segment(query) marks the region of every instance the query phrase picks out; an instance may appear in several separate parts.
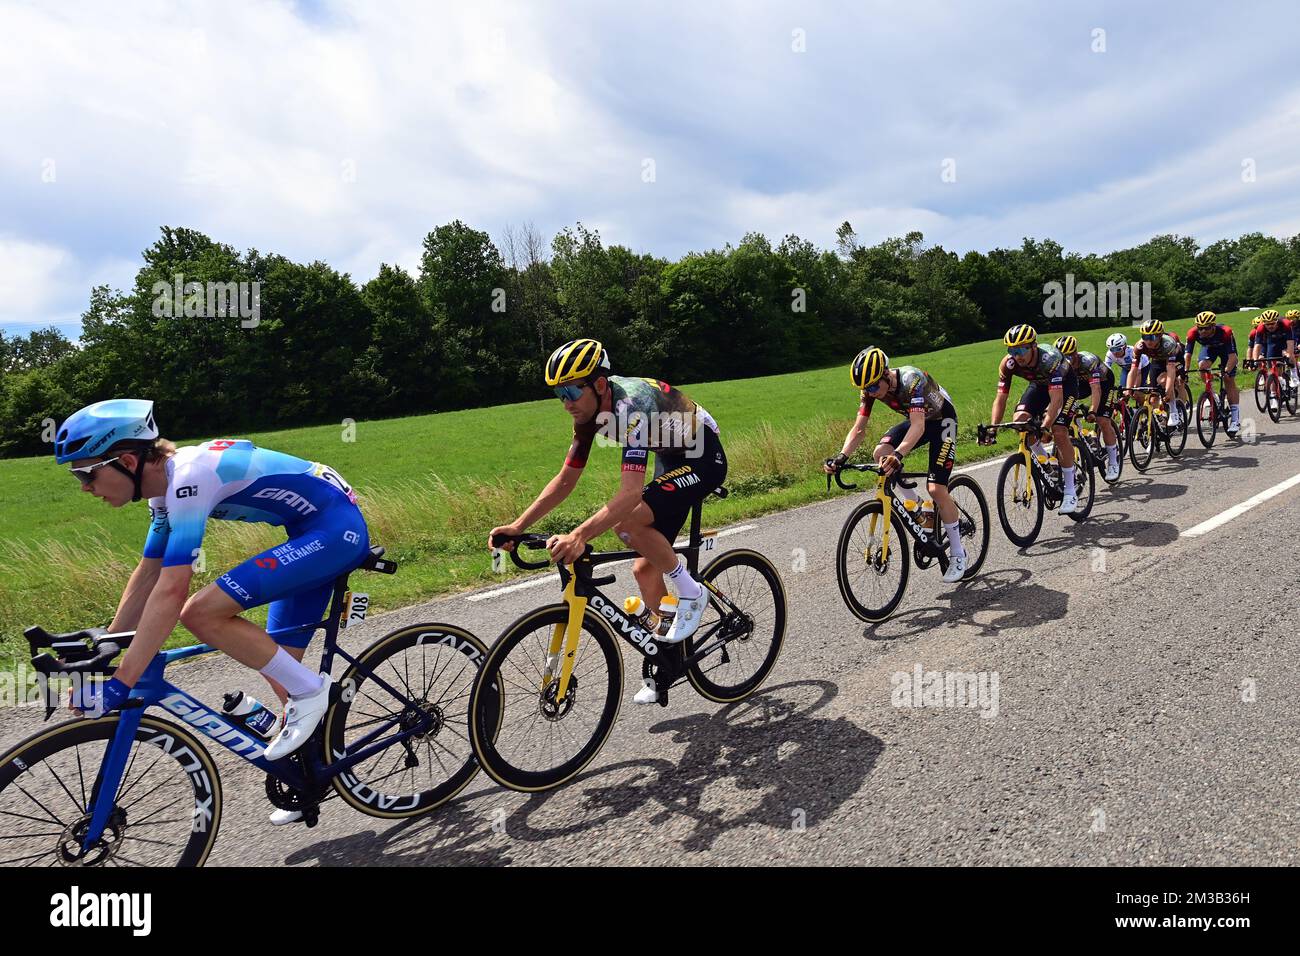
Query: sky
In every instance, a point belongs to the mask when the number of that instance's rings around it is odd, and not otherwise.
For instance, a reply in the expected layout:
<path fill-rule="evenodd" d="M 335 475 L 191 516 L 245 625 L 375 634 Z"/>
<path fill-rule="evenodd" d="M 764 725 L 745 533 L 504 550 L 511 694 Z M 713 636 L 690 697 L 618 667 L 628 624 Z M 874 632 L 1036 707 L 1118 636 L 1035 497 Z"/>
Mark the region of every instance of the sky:
<path fill-rule="evenodd" d="M 956 252 L 1018 245 L 1024 236 L 1055 238 L 1071 251 L 1103 253 L 1173 231 L 1207 243 L 1253 230 L 1286 237 L 1300 232 L 1300 84 L 1296 83 L 1300 4 L 1171 3 L 679 2 L 660 0 L 441 3 L 391 0 L 49 3 L 0 2 L 0 328 L 75 327 L 96 284 L 127 288 L 161 225 L 189 226 L 233 247 L 327 262 L 364 283 L 385 261 L 415 271 L 424 235 L 456 218 L 499 239 L 506 228 L 531 222 L 546 238 L 579 220 L 610 242 L 671 258 L 763 232 L 775 241 L 792 232 L 828 249 L 846 219 L 866 244 L 914 230 Z"/>

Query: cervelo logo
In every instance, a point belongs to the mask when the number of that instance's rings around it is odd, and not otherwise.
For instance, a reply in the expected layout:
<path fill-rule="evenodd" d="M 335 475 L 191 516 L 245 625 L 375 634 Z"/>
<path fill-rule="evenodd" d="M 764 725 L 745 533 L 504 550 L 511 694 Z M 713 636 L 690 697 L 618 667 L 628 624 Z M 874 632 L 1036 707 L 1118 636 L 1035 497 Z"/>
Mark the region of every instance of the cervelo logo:
<path fill-rule="evenodd" d="M 229 749 L 250 759 L 264 757 L 265 749 L 258 740 L 235 729 L 215 714 L 178 691 L 162 699 L 160 705 L 189 724 L 225 746 Z"/>
<path fill-rule="evenodd" d="M 598 595 L 593 595 L 590 599 L 590 605 L 609 621 L 617 625 L 623 637 L 641 648 L 648 655 L 657 654 L 658 648 L 652 639 L 650 634 L 643 629 L 629 621 L 621 612 Z"/>
<path fill-rule="evenodd" d="M 900 515 L 914 534 L 924 540 L 929 536 L 930 532 L 919 525 L 906 508 L 903 503 L 903 499 L 896 496 L 893 500 L 893 507 L 896 513 Z"/>
<path fill-rule="evenodd" d="M 129 927 L 137 938 L 151 934 L 151 920 L 152 898 L 150 893 L 82 893 L 77 885 L 73 885 L 68 893 L 57 893 L 51 896 L 50 925 L 56 927 L 70 928 L 91 927 Z"/>
<path fill-rule="evenodd" d="M 283 501 L 302 515 L 309 515 L 317 511 L 316 507 L 300 495 L 287 489 L 271 488 L 265 488 L 253 494 L 254 498 Z"/>

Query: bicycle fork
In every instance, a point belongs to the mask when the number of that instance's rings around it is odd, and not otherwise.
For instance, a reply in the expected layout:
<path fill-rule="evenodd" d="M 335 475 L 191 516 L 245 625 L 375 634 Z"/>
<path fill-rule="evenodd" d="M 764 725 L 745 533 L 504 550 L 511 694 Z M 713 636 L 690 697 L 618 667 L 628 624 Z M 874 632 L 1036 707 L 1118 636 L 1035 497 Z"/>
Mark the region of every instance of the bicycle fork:
<path fill-rule="evenodd" d="M 563 599 L 570 611 L 566 622 L 554 626 L 540 688 L 540 692 L 544 695 L 552 683 L 558 680 L 555 697 L 556 705 L 563 702 L 568 691 L 576 658 L 576 652 L 588 598 L 576 595 L 577 568 L 571 565 L 569 579 L 563 593 Z"/>
<path fill-rule="evenodd" d="M 101 839 L 110 819 L 134 741 L 144 713 L 144 706 L 125 706 L 120 711 L 119 721 L 93 786 L 88 807 L 91 811 L 90 821 L 82 841 L 83 856 L 89 853 L 93 845 Z"/>

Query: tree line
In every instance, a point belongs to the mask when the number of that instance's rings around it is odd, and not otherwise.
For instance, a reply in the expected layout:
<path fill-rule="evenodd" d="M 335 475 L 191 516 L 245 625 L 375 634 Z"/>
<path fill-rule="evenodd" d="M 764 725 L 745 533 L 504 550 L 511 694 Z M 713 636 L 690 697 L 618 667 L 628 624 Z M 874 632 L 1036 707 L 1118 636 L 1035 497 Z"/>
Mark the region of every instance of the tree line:
<path fill-rule="evenodd" d="M 542 366 L 551 349 L 572 337 L 595 336 L 609 346 L 617 371 L 679 382 L 741 378 L 845 363 L 868 343 L 899 353 L 926 351 L 999 336 L 1009 324 L 1030 320 L 1043 332 L 1115 324 L 1104 309 L 1044 315 L 1047 283 L 1150 283 L 1150 316 L 1172 321 L 1206 308 L 1219 312 L 1300 300 L 1300 234 L 1285 241 L 1255 232 L 1201 248 L 1192 237 L 1166 235 L 1103 256 L 1068 253 L 1054 240 L 1025 239 L 1019 248 L 957 254 L 926 243 L 919 231 L 863 246 L 847 221 L 837 231 L 835 249 L 822 249 L 792 234 L 776 244 L 753 232 L 735 246 L 688 254 L 674 261 L 606 243 L 580 222 L 547 241 L 531 226 L 507 229 L 499 242 L 457 220 L 427 234 L 417 275 L 386 263 L 362 286 L 323 262 L 297 263 L 279 255 L 237 250 L 188 228 L 163 227 L 129 290 L 93 288 L 77 344 L 50 328 L 20 338 L 0 334 L 0 456 L 48 453 L 49 425 L 93 400 L 125 396 L 154 398 L 168 434 L 184 437 L 422 413 L 543 398 Z M 239 282 L 254 290 L 252 319 L 231 299 L 213 315 L 211 285 Z"/>

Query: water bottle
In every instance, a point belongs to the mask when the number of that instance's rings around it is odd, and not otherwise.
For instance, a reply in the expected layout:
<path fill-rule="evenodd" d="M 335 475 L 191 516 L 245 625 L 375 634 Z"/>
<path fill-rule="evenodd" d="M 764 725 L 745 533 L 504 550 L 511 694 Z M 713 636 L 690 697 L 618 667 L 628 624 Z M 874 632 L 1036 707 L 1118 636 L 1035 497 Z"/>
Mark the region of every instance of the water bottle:
<path fill-rule="evenodd" d="M 269 739 L 278 722 L 277 715 L 251 696 L 241 691 L 235 691 L 224 695 L 222 708 L 225 715 L 235 723 L 243 726 L 262 739 Z"/>
<path fill-rule="evenodd" d="M 648 633 L 656 633 L 659 623 L 659 616 L 645 606 L 643 600 L 638 596 L 628 596 L 623 603 L 624 612 L 632 621 Z"/>
<path fill-rule="evenodd" d="M 662 600 L 659 610 L 659 625 L 658 634 L 662 637 L 668 634 L 677 612 L 678 602 L 677 597 L 668 593 Z"/>
<path fill-rule="evenodd" d="M 935 513 L 933 501 L 929 500 L 925 500 L 922 504 L 921 518 L 920 523 L 921 527 L 927 530 L 934 530 L 935 526 Z"/>

